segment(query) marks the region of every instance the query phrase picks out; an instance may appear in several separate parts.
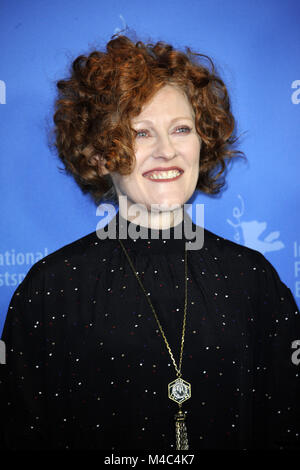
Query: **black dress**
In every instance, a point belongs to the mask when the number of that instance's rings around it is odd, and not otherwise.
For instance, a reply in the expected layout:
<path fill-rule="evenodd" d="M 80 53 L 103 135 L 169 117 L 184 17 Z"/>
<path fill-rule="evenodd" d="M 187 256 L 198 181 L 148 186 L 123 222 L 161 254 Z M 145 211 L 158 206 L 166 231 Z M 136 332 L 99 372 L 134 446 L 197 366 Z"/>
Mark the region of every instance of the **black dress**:
<path fill-rule="evenodd" d="M 6 343 L 6 365 L 0 365 L 1 378 L 2 444 L 11 449 L 102 449 L 114 451 L 128 449 L 164 451 L 175 450 L 174 415 L 179 407 L 168 398 L 167 385 L 177 377 L 174 367 L 149 305 L 117 239 L 100 240 L 95 231 L 51 254 L 34 265 L 13 295 L 1 339 Z M 203 249 L 188 252 L 188 293 L 186 333 L 181 376 L 192 384 L 192 397 L 182 405 L 186 415 L 190 451 L 205 449 L 300 449 L 300 406 L 299 367 L 292 359 L 292 342 L 300 338 L 300 316 L 290 290 L 281 281 L 273 266 L 258 252 L 225 239 L 205 230 Z M 172 239 L 175 230 L 171 228 L 171 240 L 128 239 L 123 241 L 156 311 L 178 364 L 184 306 L 184 240 Z M 117 225 L 125 220 L 116 215 Z"/>

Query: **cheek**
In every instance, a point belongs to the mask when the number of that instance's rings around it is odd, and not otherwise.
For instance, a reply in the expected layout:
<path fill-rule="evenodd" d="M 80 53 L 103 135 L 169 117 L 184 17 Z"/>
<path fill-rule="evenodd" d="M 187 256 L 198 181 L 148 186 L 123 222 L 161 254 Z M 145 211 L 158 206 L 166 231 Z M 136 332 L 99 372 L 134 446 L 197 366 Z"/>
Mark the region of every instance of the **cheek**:
<path fill-rule="evenodd" d="M 200 156 L 200 151 L 201 147 L 199 143 L 193 143 L 186 152 L 186 158 L 190 166 L 191 166 L 194 168 L 197 166 L 199 166 Z"/>
<path fill-rule="evenodd" d="M 138 146 L 140 147 L 136 149 L 135 154 L 135 165 L 133 170 L 133 174 L 135 174 L 140 170 L 144 163 L 147 158 L 151 153 L 149 149 L 147 149 L 145 143 L 144 146 Z"/>

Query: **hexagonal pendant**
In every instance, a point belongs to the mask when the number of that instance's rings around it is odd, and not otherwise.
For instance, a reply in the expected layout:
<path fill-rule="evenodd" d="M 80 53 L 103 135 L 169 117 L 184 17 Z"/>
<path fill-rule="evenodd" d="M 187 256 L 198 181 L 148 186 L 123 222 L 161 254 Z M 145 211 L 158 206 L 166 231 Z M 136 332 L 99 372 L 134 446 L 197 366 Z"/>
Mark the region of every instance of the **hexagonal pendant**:
<path fill-rule="evenodd" d="M 178 378 L 172 382 L 168 384 L 168 395 L 170 399 L 180 404 L 187 400 L 191 397 L 191 384 L 187 382 L 181 378 Z"/>

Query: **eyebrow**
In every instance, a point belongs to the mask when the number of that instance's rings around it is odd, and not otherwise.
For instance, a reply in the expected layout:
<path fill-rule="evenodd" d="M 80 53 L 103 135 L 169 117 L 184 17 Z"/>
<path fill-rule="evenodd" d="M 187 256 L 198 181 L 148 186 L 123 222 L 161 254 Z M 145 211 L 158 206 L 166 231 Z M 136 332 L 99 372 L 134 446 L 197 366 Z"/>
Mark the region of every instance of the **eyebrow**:
<path fill-rule="evenodd" d="M 171 124 L 176 121 L 181 120 L 189 120 L 193 122 L 193 119 L 191 117 L 183 116 L 181 117 L 177 117 L 171 120 Z M 144 119 L 137 121 L 133 120 L 133 124 L 137 124 L 144 123 L 152 125 L 153 123 L 153 121 L 147 119 L 143 120 Z"/>

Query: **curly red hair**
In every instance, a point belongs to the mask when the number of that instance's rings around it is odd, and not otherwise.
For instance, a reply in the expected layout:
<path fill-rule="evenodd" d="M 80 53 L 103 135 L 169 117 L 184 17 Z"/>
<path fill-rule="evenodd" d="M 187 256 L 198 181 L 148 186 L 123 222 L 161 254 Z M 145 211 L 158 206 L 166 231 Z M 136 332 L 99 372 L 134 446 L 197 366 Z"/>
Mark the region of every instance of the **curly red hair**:
<path fill-rule="evenodd" d="M 234 135 L 235 129 L 235 120 L 232 114 L 227 88 L 220 77 L 216 74 L 214 64 L 208 56 L 192 52 L 188 47 L 184 52 L 175 49 L 170 45 L 160 41 L 155 44 L 146 44 L 140 41 L 134 42 L 124 35 L 111 38 L 107 44 L 105 53 L 94 49 L 88 56 L 81 55 L 72 62 L 71 77 L 57 82 L 58 96 L 55 102 L 54 124 L 55 146 L 67 172 L 73 176 L 84 193 L 90 193 L 96 203 L 114 189 L 110 174 L 103 175 L 102 164 L 110 171 L 118 172 L 123 175 L 131 173 L 135 163 L 134 144 L 135 135 L 130 121 L 141 112 L 143 105 L 149 101 L 158 90 L 167 84 L 177 86 L 184 91 L 194 109 L 196 129 L 202 140 L 199 174 L 196 188 L 208 194 L 217 194 L 224 185 L 224 175 L 227 163 L 234 157 L 243 156 L 243 152 L 232 149 L 237 139 Z M 208 66 L 203 64 L 203 60 L 208 61 Z"/>

